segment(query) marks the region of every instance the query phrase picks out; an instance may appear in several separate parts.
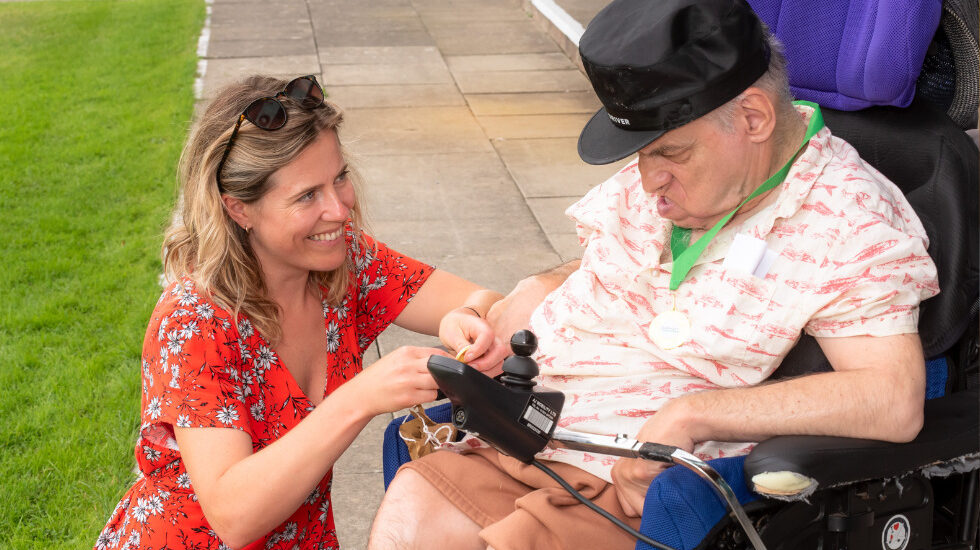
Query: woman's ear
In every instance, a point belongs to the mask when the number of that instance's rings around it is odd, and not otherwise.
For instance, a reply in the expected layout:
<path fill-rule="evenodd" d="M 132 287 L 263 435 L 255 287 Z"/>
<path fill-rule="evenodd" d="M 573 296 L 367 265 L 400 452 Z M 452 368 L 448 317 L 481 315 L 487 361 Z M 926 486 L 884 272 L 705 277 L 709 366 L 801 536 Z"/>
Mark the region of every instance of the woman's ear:
<path fill-rule="evenodd" d="M 236 223 L 246 231 L 250 230 L 252 224 L 249 220 L 249 218 L 245 203 L 238 199 L 223 194 L 221 197 L 225 210 Z"/>

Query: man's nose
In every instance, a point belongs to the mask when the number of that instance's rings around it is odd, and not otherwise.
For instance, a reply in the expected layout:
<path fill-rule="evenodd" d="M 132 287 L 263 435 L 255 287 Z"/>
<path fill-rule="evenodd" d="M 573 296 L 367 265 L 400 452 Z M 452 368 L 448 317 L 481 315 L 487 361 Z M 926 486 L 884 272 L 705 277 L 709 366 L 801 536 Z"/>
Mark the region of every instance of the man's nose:
<path fill-rule="evenodd" d="M 671 175 L 660 159 L 645 157 L 641 156 L 638 164 L 643 188 L 648 193 L 654 194 L 660 189 L 671 181 Z"/>

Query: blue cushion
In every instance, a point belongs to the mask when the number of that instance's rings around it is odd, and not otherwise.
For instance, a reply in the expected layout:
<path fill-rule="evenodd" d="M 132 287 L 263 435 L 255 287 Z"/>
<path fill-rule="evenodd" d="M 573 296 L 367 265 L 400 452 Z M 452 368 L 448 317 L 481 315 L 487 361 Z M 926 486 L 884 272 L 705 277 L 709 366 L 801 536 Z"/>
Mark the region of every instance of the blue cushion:
<path fill-rule="evenodd" d="M 724 502 L 711 485 L 686 468 L 674 465 L 656 477 L 646 496 L 640 532 L 655 540 L 678 550 L 690 550 L 696 548 L 710 531 L 728 512 Z M 740 503 L 744 505 L 759 498 L 746 487 L 743 470 L 744 456 L 710 460 L 709 464 L 723 477 L 732 488 Z M 652 550 L 651 546 L 639 541 L 636 546 L 637 550 Z"/>
<path fill-rule="evenodd" d="M 858 110 L 874 105 L 908 106 L 913 99 L 916 81 L 920 73 L 926 52 L 938 27 L 941 11 L 941 0 L 828 0 L 817 2 L 810 0 L 748 0 L 750 5 L 784 45 L 791 88 L 797 98 L 816 102 L 826 107 L 841 110 Z"/>
<path fill-rule="evenodd" d="M 408 450 L 398 431 L 399 426 L 412 416 L 408 415 L 394 419 L 387 427 L 384 434 L 382 453 L 383 451 L 383 473 L 385 491 L 401 465 L 411 460 Z M 425 410 L 427 414 L 435 423 L 451 422 L 451 403 L 448 402 Z"/>

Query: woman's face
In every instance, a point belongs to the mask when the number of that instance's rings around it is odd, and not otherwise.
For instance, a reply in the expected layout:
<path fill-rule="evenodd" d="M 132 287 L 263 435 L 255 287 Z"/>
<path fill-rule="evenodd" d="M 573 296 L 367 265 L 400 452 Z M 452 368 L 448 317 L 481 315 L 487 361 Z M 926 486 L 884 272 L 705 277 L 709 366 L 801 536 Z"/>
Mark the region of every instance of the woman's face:
<path fill-rule="evenodd" d="M 342 155 L 336 131 L 330 130 L 324 132 L 291 162 L 273 173 L 270 178 L 271 188 L 260 200 L 244 206 L 244 212 L 251 227 L 249 234 L 250 243 L 268 281 L 308 276 L 309 271 L 325 272 L 341 267 L 346 257 L 344 226 L 355 203 L 355 191 L 348 175 L 348 166 Z"/>

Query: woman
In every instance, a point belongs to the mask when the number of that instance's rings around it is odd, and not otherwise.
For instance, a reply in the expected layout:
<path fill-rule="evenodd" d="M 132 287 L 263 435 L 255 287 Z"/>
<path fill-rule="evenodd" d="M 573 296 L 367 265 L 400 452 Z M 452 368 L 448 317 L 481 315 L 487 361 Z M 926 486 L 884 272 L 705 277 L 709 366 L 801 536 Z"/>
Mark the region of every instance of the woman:
<path fill-rule="evenodd" d="M 425 368 L 428 356 L 445 352 L 428 348 L 399 348 L 362 371 L 362 353 L 390 322 L 418 332 L 439 335 L 443 343 L 454 350 L 470 344 L 466 359 L 484 369 L 498 362 L 506 351 L 483 318 L 500 295 L 401 255 L 362 233 L 353 176 L 336 133 L 342 118 L 311 75 L 288 82 L 257 76 L 222 91 L 205 112 L 183 151 L 180 169 L 183 203 L 164 241 L 164 266 L 170 283 L 152 314 L 143 348 L 142 424 L 135 452 L 141 476 L 116 507 L 95 548 L 334 548 L 337 542 L 330 504 L 331 466 L 373 416 L 434 399 L 437 386 Z"/>

